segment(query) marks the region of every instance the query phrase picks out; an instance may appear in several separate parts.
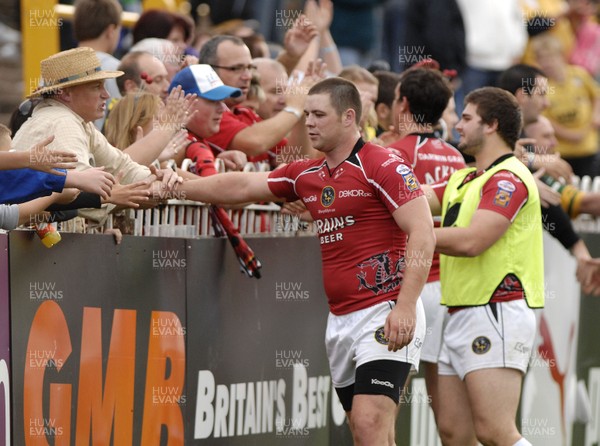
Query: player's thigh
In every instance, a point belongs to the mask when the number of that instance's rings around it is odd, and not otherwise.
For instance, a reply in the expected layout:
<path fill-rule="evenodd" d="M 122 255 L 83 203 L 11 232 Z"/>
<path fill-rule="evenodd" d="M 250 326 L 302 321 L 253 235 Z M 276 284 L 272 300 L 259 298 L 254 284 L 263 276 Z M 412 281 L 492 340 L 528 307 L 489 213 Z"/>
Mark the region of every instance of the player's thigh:
<path fill-rule="evenodd" d="M 465 382 L 474 416 L 476 420 L 483 421 L 488 423 L 503 422 L 510 420 L 514 422 L 520 398 L 522 380 L 524 375 L 520 370 L 509 368 L 493 368 L 477 370 L 469 373 L 465 376 Z"/>
<path fill-rule="evenodd" d="M 438 386 L 437 390 L 438 402 L 438 427 L 442 436 L 453 438 L 473 438 L 475 434 L 472 422 L 471 409 L 469 398 L 465 384 L 457 375 L 440 375 L 438 378 Z"/>

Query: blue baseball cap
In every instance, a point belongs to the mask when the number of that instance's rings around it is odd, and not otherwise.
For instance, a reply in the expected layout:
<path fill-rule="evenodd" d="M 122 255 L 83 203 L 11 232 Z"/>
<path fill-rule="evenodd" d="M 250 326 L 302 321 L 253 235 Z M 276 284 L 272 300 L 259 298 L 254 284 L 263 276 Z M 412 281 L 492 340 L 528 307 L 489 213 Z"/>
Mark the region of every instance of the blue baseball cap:
<path fill-rule="evenodd" d="M 196 64 L 187 67 L 177 73 L 174 77 L 170 85 L 169 90 L 170 91 L 180 85 L 186 94 L 197 94 L 198 97 L 213 101 L 220 101 L 232 97 L 239 97 L 242 93 L 240 89 L 224 85 L 220 78 L 211 66 L 206 64 Z"/>

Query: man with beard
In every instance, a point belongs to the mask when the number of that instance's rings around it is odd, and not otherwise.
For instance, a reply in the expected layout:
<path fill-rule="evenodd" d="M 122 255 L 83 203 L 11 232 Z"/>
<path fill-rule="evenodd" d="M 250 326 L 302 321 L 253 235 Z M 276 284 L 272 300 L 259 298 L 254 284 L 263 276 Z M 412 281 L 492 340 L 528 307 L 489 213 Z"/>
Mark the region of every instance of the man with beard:
<path fill-rule="evenodd" d="M 536 322 L 533 309 L 544 306 L 542 228 L 539 196 L 534 178 L 525 165 L 514 156 L 513 151 L 521 130 L 521 111 L 514 97 L 506 91 L 491 86 L 472 91 L 467 97 L 461 120 L 456 127 L 460 136 L 459 150 L 475 158 L 475 167 L 459 170 L 451 176 L 446 186 L 432 187 L 436 193 L 428 196 L 433 212 L 442 210 L 442 228 L 436 228 L 436 251 L 440 252 L 442 301 L 449 309 L 450 316 L 444 331 L 442 348 L 438 362 L 439 432 L 444 444 L 462 446 L 484 444 L 523 446 L 531 444 L 520 435 L 515 423 L 523 376 L 527 369 L 536 331 Z"/>

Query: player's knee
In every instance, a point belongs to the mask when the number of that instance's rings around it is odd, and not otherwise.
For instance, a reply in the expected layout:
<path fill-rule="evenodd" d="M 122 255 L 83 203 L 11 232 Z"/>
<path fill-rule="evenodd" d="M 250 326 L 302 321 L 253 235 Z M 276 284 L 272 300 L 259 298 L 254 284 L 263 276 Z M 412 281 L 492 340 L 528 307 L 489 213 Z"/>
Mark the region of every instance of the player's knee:
<path fill-rule="evenodd" d="M 456 420 L 449 419 L 442 417 L 438 421 L 438 432 L 443 445 L 454 445 L 467 446 L 477 444 L 474 433 L 471 428 L 456 422 Z"/>
<path fill-rule="evenodd" d="M 363 445 L 374 444 L 373 439 L 378 436 L 381 437 L 382 435 L 389 437 L 389 428 L 385 414 L 375 410 L 353 412 L 352 419 L 353 433 L 357 444 Z"/>
<path fill-rule="evenodd" d="M 489 421 L 475 418 L 474 423 L 475 433 L 479 442 L 483 444 L 492 446 L 503 443 L 506 444 L 504 440 L 513 433 L 512 430 L 506 430 L 506 424 L 502 425 Z"/>

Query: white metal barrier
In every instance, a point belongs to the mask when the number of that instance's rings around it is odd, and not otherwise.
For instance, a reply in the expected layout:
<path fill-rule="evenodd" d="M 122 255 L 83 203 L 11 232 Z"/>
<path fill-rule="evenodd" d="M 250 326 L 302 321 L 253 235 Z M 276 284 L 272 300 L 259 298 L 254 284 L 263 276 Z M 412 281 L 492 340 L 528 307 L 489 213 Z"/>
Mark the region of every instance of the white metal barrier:
<path fill-rule="evenodd" d="M 578 233 L 600 233 L 600 217 L 593 216 L 588 214 L 582 214 L 573 220 L 573 226 Z M 598 198 L 600 201 L 600 177 L 591 178 L 588 176 L 581 177 L 583 178 L 574 177 L 574 185 L 584 192 L 598 194 Z"/>
<path fill-rule="evenodd" d="M 147 210 L 127 210 L 122 218 L 130 223 L 133 235 L 142 236 L 180 237 L 186 238 L 205 237 L 215 236 L 211 221 L 210 205 L 204 203 L 187 200 L 169 200 L 164 204 Z M 273 202 L 264 204 L 252 204 L 242 208 L 228 209 L 227 212 L 233 224 L 242 235 L 265 235 L 284 236 L 311 235 L 315 233 L 312 223 L 301 221 L 299 217 L 281 212 L 281 207 Z M 109 215 L 107 222 L 102 227 L 90 222 L 82 223 L 76 228 L 71 224 L 60 224 L 60 230 L 64 232 L 77 232 L 98 233 L 116 227 L 115 216 Z M 263 172 L 269 170 L 269 165 L 265 163 L 247 163 L 243 170 L 245 172 Z M 225 165 L 221 159 L 217 159 L 215 163 L 217 171 L 221 173 L 226 171 Z M 182 170 L 188 170 L 194 165 L 190 159 L 185 159 L 182 164 Z"/>
<path fill-rule="evenodd" d="M 214 236 L 210 214 L 210 206 L 204 203 L 185 200 L 169 200 L 166 204 L 147 210 L 131 210 L 131 219 L 133 223 L 133 235 L 142 236 L 189 237 L 199 237 Z M 312 223 L 301 221 L 299 217 L 281 212 L 281 207 L 273 203 L 266 204 L 254 204 L 238 209 L 231 209 L 227 211 L 234 225 L 242 235 L 250 235 L 254 234 L 283 236 L 314 235 L 316 232 Z M 582 233 L 600 233 L 600 217 L 583 214 L 573 220 L 575 231 Z M 574 185 L 584 192 L 597 194 L 600 201 L 600 177 L 592 178 L 585 176 L 581 178 L 574 176 Z M 261 172 L 270 170 L 268 163 L 247 163 L 242 171 L 249 172 Z M 86 225 L 84 232 L 104 232 L 104 229 L 113 229 L 113 216 L 111 215 L 104 226 Z M 215 164 L 219 173 L 225 172 L 225 167 L 221 159 L 217 159 Z M 61 232 L 83 232 L 69 227 L 61 224 Z M 188 170 L 193 164 L 191 160 L 185 159 L 182 164 L 183 170 Z"/>

